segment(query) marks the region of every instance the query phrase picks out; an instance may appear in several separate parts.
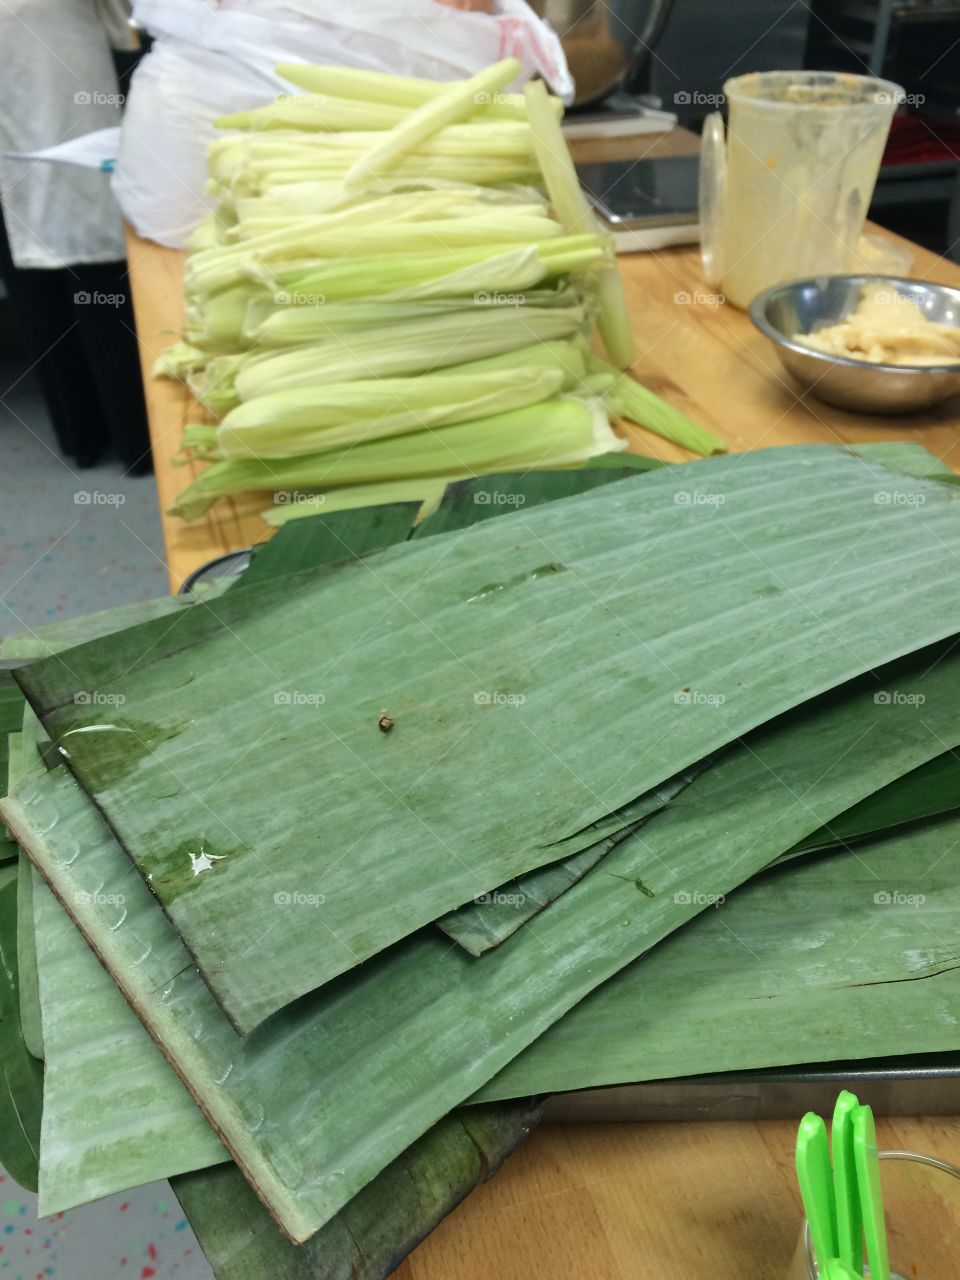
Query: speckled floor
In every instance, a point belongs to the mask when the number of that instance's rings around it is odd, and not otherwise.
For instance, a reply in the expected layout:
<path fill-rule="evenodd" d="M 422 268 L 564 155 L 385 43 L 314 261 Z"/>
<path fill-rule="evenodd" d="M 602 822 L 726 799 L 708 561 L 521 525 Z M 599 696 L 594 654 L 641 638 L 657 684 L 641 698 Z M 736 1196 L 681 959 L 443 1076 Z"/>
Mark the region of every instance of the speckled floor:
<path fill-rule="evenodd" d="M 152 477 L 125 478 L 119 462 L 77 472 L 59 453 L 35 382 L 19 360 L 0 352 L 0 634 L 12 634 L 56 619 L 88 613 L 117 604 L 164 594 L 166 582 L 156 489 Z"/>
<path fill-rule="evenodd" d="M 22 1190 L 0 1171 L 0 1277 L 4 1280 L 212 1280 L 212 1273 L 168 1184 L 160 1182 L 43 1220 L 36 1218 L 36 1197 Z"/>
<path fill-rule="evenodd" d="M 60 456 L 37 387 L 19 359 L 0 352 L 0 634 L 14 634 L 47 622 L 165 593 L 166 583 L 156 491 L 151 477 L 125 479 L 118 463 L 78 472 Z M 36 1218 L 36 1197 L 18 1187 L 0 1168 L 0 1280 L 212 1280 L 212 1274 L 168 1184 L 158 1183 L 41 1221 Z"/>

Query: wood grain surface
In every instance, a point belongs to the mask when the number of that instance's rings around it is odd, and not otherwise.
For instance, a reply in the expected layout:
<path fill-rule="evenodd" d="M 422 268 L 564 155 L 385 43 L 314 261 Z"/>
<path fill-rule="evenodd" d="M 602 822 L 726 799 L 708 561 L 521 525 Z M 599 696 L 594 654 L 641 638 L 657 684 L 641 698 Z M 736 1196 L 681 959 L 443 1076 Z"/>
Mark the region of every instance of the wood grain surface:
<path fill-rule="evenodd" d="M 803 1222 L 793 1163 L 796 1122 L 778 1121 L 671 1124 L 572 1124 L 543 1126 L 512 1156 L 494 1179 L 477 1190 L 396 1270 L 396 1280 L 752 1280 L 786 1280 Z M 952 1162 L 960 1160 L 960 1119 L 939 1117 L 878 1120 L 880 1147 L 919 1151 Z M 946 1214 L 954 1241 L 960 1232 L 960 1183 L 956 1182 L 956 1195 L 944 1199 L 933 1193 L 915 1229 L 932 1242 L 944 1236 Z M 932 1275 L 948 1277 L 956 1273 L 957 1257 L 939 1260 Z"/>

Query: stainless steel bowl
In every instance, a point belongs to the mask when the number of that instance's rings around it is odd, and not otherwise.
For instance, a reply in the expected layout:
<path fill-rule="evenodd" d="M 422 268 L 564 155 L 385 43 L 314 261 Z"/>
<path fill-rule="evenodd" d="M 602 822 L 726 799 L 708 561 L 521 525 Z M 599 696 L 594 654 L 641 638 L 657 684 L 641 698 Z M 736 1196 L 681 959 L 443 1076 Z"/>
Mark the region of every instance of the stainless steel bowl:
<path fill-rule="evenodd" d="M 818 352 L 793 341 L 793 334 L 809 332 L 841 321 L 856 308 L 864 284 L 878 282 L 917 302 L 931 320 L 960 327 L 960 290 L 936 284 L 896 277 L 861 275 L 836 275 L 785 283 L 769 288 L 756 297 L 748 310 L 754 325 L 771 341 L 784 367 L 804 390 L 831 404 L 861 412 L 881 414 L 902 414 L 917 412 L 960 392 L 960 362 L 941 366 L 904 366 L 872 363 Z"/>

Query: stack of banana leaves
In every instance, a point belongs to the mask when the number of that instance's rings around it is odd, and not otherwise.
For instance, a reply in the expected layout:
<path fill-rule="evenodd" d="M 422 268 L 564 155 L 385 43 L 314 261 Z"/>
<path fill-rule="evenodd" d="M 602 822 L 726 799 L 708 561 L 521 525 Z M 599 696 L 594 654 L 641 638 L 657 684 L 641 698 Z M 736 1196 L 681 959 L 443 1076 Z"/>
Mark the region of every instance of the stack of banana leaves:
<path fill-rule="evenodd" d="M 281 529 L 226 588 L 117 610 L 8 639 L 0 694 L 7 786 L 1 896 L 0 1159 L 49 1214 L 168 1176 L 219 1280 L 382 1278 L 530 1131 L 548 1092 L 755 1068 L 960 1050 L 960 880 L 960 604 L 944 586 L 960 557 L 960 495 L 950 472 L 916 445 L 891 445 L 799 446 L 657 467 L 613 457 L 579 469 L 489 476 L 453 484 L 426 520 L 414 504 L 388 504 L 302 519 Z"/>

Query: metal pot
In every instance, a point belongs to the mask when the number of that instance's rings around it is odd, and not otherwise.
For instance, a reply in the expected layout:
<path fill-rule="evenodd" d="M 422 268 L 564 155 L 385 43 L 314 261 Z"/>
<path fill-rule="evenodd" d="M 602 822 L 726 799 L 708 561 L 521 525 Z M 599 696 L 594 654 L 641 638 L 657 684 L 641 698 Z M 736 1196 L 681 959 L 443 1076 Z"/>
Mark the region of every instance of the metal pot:
<path fill-rule="evenodd" d="M 560 37 L 576 86 L 575 105 L 597 102 L 622 85 L 631 90 L 643 88 L 639 81 L 665 25 L 673 0 L 530 0 L 532 8 L 552 25 Z"/>

